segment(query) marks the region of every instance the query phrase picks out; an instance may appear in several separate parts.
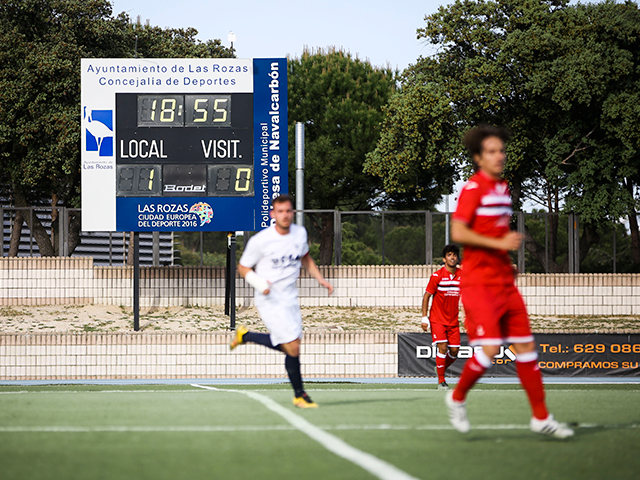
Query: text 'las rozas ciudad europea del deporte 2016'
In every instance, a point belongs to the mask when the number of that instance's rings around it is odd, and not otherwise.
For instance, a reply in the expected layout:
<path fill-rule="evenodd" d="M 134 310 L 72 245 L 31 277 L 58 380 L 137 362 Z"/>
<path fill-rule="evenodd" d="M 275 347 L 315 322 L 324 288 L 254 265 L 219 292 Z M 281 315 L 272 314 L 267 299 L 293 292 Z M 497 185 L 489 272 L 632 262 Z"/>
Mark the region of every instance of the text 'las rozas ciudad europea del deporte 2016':
<path fill-rule="evenodd" d="M 82 229 L 90 231 L 257 231 L 270 225 L 269 209 L 273 198 L 288 191 L 287 80 L 286 59 L 82 59 Z"/>

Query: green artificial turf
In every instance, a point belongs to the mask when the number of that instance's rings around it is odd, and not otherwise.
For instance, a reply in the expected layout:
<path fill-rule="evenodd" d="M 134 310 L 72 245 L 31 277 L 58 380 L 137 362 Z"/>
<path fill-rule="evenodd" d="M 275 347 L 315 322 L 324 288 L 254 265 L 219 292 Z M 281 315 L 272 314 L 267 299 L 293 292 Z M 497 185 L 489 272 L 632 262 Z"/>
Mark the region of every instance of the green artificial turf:
<path fill-rule="evenodd" d="M 321 405 L 317 410 L 296 410 L 291 403 L 292 393 L 287 385 L 247 386 L 213 386 L 214 391 L 185 385 L 110 386 L 106 385 L 0 386 L 0 478 L 5 479 L 229 479 L 373 479 L 381 477 L 332 452 L 248 393 L 270 400 L 331 436 L 416 478 L 531 479 L 640 479 L 640 385 L 547 385 L 548 406 L 558 420 L 575 424 L 576 436 L 564 441 L 535 435 L 528 430 L 529 411 L 524 392 L 516 385 L 478 385 L 468 396 L 468 411 L 473 431 L 463 436 L 449 426 L 443 401 L 444 392 L 435 390 L 432 383 L 423 385 L 335 384 L 307 384 L 311 397 Z"/>

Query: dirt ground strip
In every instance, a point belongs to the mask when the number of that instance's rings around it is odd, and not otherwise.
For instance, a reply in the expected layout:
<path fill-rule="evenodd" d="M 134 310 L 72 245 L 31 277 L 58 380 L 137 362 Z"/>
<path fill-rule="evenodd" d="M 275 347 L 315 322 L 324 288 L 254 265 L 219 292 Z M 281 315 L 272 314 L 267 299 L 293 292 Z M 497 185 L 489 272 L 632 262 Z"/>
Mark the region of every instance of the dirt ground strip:
<path fill-rule="evenodd" d="M 11 306 L 0 307 L 0 334 L 103 332 L 125 333 L 133 331 L 133 314 L 131 308 L 101 305 L 67 305 L 63 306 Z M 372 332 L 420 332 L 421 315 L 419 309 L 311 307 L 302 309 L 305 332 Z M 178 332 L 183 333 L 229 331 L 230 319 L 224 313 L 224 306 L 214 307 L 174 307 L 140 310 L 140 330 L 148 332 Z M 640 316 L 604 317 L 578 316 L 531 316 L 532 329 L 538 333 L 568 332 L 579 333 L 640 333 Z M 258 331 L 265 331 L 255 307 L 237 309 L 236 325 L 242 324 Z"/>

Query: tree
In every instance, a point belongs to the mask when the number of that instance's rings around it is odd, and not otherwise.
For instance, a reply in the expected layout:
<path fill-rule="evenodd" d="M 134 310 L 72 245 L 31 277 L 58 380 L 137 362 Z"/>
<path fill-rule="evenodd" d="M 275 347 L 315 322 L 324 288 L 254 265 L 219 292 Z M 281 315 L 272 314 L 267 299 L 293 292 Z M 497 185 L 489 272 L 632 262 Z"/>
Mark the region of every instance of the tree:
<path fill-rule="evenodd" d="M 112 17 L 111 4 L 106 0 L 3 0 L 0 4 L 0 181 L 3 196 L 10 199 L 15 207 L 51 205 L 52 211 L 52 232 L 57 230 L 56 206 L 78 207 L 80 183 L 80 58 L 151 56 L 165 57 L 176 56 L 232 56 L 230 51 L 220 46 L 220 41 L 199 42 L 194 38 L 197 33 L 194 29 L 181 30 L 163 29 L 132 24 L 125 13 Z M 19 210 L 14 225 L 10 254 L 16 255 L 20 231 L 24 220 L 35 237 L 41 256 L 58 255 L 58 242 L 52 242 L 38 216 L 22 215 Z M 80 216 L 71 215 L 70 253 L 79 242 Z"/>
<path fill-rule="evenodd" d="M 288 86 L 289 130 L 290 190 L 295 192 L 295 157 L 294 124 L 302 121 L 305 125 L 305 209 L 335 209 L 370 210 L 375 204 L 375 198 L 381 189 L 381 180 L 362 172 L 366 153 L 373 149 L 378 138 L 382 107 L 387 101 L 395 86 L 395 74 L 389 68 L 377 68 L 342 51 L 335 50 L 314 52 L 306 50 L 299 59 L 289 59 Z M 320 264 L 329 265 L 332 259 L 334 226 L 332 212 L 310 217 L 321 234 L 320 251 Z"/>
<path fill-rule="evenodd" d="M 459 141 L 464 131 L 480 122 L 506 126 L 512 133 L 512 140 L 507 147 L 508 159 L 505 174 L 511 185 L 516 206 L 520 206 L 524 198 L 538 198 L 550 212 L 571 211 L 580 214 L 583 226 L 581 242 L 581 260 L 587 257 L 589 248 L 598 238 L 598 226 L 628 214 L 633 225 L 637 209 L 638 144 L 638 107 L 634 102 L 638 95 L 639 11 L 634 2 L 569 5 L 567 0 L 460 0 L 425 18 L 426 26 L 418 31 L 418 37 L 441 47 L 435 56 L 421 59 L 403 74 L 401 87 L 391 102 L 377 149 L 368 159 L 367 170 L 385 177 L 385 186 L 391 191 L 404 189 L 421 194 L 441 195 L 443 177 L 461 164 L 469 171 L 471 165 Z M 537 255 L 535 239 L 527 232 L 526 248 Z M 549 271 L 566 271 L 566 263 L 547 265 Z M 551 229 L 557 240 L 556 223 Z"/>

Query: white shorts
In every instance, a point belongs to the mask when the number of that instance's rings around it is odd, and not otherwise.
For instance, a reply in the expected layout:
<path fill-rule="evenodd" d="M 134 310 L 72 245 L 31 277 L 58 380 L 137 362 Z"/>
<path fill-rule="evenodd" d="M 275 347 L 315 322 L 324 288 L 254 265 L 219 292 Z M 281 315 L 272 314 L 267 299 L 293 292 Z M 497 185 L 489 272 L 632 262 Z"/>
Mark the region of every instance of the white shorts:
<path fill-rule="evenodd" d="M 274 299 L 269 299 L 265 297 L 256 302 L 256 306 L 261 317 L 270 334 L 271 341 L 274 346 L 291 342 L 302 337 L 302 318 L 299 304 L 285 304 Z"/>

